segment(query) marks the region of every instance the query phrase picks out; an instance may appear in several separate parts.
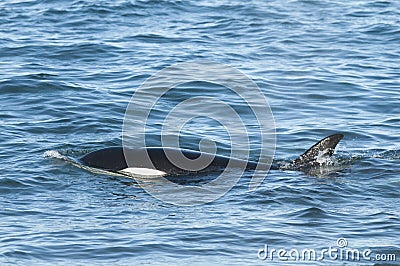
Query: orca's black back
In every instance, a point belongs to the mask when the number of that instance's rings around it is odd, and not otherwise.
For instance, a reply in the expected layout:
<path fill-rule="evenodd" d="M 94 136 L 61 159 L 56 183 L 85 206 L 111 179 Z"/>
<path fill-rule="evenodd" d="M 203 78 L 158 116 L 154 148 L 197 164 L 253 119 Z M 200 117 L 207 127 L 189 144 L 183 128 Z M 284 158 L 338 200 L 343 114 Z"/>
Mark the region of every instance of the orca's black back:
<path fill-rule="evenodd" d="M 85 165 L 91 167 L 107 170 L 113 171 L 117 171 L 128 167 L 125 158 L 122 147 L 111 147 L 92 152 L 80 158 L 80 161 Z"/>
<path fill-rule="evenodd" d="M 84 156 L 79 160 L 85 165 L 91 167 L 112 171 L 118 171 L 130 167 L 137 167 L 155 169 L 162 171 L 168 174 L 178 174 L 208 171 L 227 167 L 228 163 L 230 162 L 231 166 L 241 168 L 254 169 L 257 163 L 253 162 L 249 162 L 237 159 L 231 159 L 227 157 L 187 150 L 182 150 L 170 148 L 151 148 L 125 149 L 125 153 L 123 147 L 112 147 L 94 151 Z M 187 162 L 196 161 L 201 155 L 208 163 L 201 168 L 201 164 L 191 166 L 187 164 L 179 165 L 172 163 L 173 157 L 182 154 L 190 161 Z M 170 157 L 166 156 L 166 150 L 167 152 Z"/>

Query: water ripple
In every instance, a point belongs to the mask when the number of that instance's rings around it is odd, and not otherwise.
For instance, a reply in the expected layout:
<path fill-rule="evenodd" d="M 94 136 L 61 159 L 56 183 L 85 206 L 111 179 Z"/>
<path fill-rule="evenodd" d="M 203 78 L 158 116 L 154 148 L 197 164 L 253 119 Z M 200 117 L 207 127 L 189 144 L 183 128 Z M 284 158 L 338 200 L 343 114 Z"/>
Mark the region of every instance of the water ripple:
<path fill-rule="evenodd" d="M 400 245 L 397 235 L 399 228 L 399 127 L 400 123 L 399 62 L 399 4 L 395 1 L 314 1 L 307 0 L 242 2 L 238 1 L 120 0 L 114 1 L 8 0 L 0 2 L 0 91 L 2 105 L 0 114 L 1 144 L 0 213 L 2 224 L 0 247 L 0 264 L 105 264 L 194 264 L 218 264 L 240 265 L 258 263 L 257 251 L 267 243 L 271 248 L 321 248 L 335 244 L 338 237 L 346 237 L 351 248 L 370 248 L 377 252 L 398 252 Z M 188 208 L 165 204 L 150 196 L 132 179 L 90 172 L 72 165 L 62 158 L 77 158 L 99 148 L 121 145 L 121 130 L 125 109 L 133 92 L 149 77 L 164 67 L 178 62 L 207 59 L 237 67 L 255 81 L 268 98 L 276 120 L 278 145 L 275 160 L 280 163 L 290 162 L 324 136 L 338 132 L 346 135 L 338 148 L 335 167 L 308 173 L 289 171 L 270 171 L 259 190 L 248 192 L 249 173 L 225 196 L 210 204 Z M 223 99 L 242 113 L 246 113 L 245 104 L 219 87 L 194 82 L 170 93 L 154 108 L 148 141 L 157 145 L 165 114 L 178 103 L 195 95 L 205 95 Z M 203 136 L 212 136 L 223 154 L 229 153 L 230 141 L 224 131 L 205 119 L 182 129 L 182 147 L 196 149 Z M 250 117 L 247 117 L 252 144 L 259 144 Z M 251 150 L 251 158 L 257 158 L 259 150 Z"/>

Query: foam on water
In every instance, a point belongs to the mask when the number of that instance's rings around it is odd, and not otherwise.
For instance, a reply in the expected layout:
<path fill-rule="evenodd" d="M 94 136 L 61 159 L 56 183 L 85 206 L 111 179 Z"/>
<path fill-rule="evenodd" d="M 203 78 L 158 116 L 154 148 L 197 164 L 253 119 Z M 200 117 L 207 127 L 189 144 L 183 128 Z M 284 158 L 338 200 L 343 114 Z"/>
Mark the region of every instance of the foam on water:
<path fill-rule="evenodd" d="M 48 150 L 50 151 L 45 151 L 43 155 L 46 158 L 52 158 L 65 160 L 66 158 L 66 156 L 62 155 L 56 150 Z"/>

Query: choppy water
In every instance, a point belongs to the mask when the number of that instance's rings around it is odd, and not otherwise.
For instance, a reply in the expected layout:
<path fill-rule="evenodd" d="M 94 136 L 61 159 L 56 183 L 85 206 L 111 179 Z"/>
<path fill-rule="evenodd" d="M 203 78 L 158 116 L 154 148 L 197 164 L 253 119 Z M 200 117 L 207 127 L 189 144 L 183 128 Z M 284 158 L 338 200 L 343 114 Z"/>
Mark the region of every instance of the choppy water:
<path fill-rule="evenodd" d="M 257 252 L 267 244 L 271 248 L 298 249 L 336 247 L 337 238 L 346 238 L 349 247 L 361 249 L 370 248 L 374 253 L 395 254 L 400 262 L 399 174 L 400 170 L 400 3 L 396 1 L 321 1 L 317 0 L 269 1 L 77 1 L 43 0 L 21 1 L 5 0 L 0 3 L 0 75 L 1 115 L 0 238 L 0 265 L 91 263 L 124 265 L 145 264 L 188 264 L 263 265 L 283 262 L 257 259 Z M 271 171 L 258 190 L 248 193 L 246 177 L 223 197 L 206 205 L 183 207 L 162 203 L 142 190 L 132 179 L 93 173 L 54 158 L 44 158 L 44 152 L 53 151 L 76 158 L 96 149 L 121 144 L 121 132 L 125 109 L 132 94 L 148 77 L 164 67 L 180 62 L 205 59 L 236 67 L 254 80 L 268 98 L 277 125 L 277 147 L 275 159 L 279 161 L 291 160 L 321 138 L 337 131 L 346 135 L 337 152 L 341 168 L 321 177 L 292 171 Z M 225 133 L 204 121 L 201 126 L 188 128 L 182 146 L 197 149 L 199 136 L 213 136 L 224 148 Z M 154 123 L 160 125 L 168 109 L 159 108 Z M 194 91 L 188 89 L 175 92 L 177 99 L 190 97 Z M 235 101 L 212 87 L 213 93 L 235 106 Z M 319 263 L 342 264 L 353 262 L 325 260 Z M 157 135 L 149 135 L 150 141 L 156 142 Z"/>

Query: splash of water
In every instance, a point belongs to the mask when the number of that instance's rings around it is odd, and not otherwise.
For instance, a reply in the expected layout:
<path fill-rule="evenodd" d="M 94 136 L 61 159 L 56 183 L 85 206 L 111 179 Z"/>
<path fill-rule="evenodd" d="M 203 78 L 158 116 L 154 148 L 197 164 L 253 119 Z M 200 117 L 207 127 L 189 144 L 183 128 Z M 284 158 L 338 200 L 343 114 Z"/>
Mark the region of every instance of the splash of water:
<path fill-rule="evenodd" d="M 48 150 L 50 151 L 45 151 L 43 155 L 45 159 L 46 158 L 52 158 L 65 160 L 67 158 L 58 152 L 59 151 L 53 150 Z"/>

